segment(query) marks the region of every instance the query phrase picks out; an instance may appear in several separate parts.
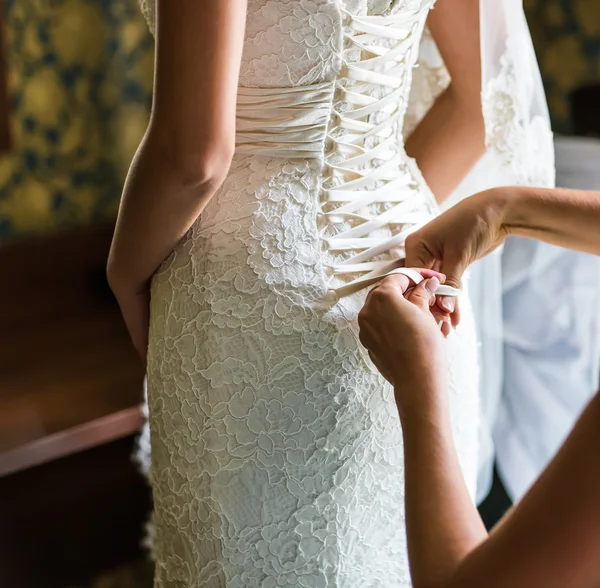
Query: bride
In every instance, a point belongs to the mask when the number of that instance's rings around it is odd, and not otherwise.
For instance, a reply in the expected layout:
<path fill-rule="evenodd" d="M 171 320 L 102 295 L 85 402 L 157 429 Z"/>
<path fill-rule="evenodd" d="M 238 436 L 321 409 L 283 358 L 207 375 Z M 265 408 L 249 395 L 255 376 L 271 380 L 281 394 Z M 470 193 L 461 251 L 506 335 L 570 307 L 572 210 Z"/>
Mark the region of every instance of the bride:
<path fill-rule="evenodd" d="M 485 132 L 496 131 L 498 169 L 513 169 L 511 145 L 496 123 L 497 109 L 481 109 L 480 9 L 478 0 L 439 0 L 433 11 L 434 0 L 202 0 L 152 1 L 144 7 L 157 36 L 155 86 L 151 122 L 128 174 L 108 267 L 108 276 L 137 349 L 147 362 L 155 515 L 156 587 L 410 587 L 402 504 L 403 450 L 392 390 L 378 374 L 358 342 L 356 319 L 369 286 L 400 265 L 405 235 L 438 213 L 440 202 L 449 197 L 485 152 Z M 478 366 L 475 330 L 468 298 L 462 294 L 460 326 L 447 337 L 455 440 L 465 477 L 474 493 L 477 470 Z M 407 138 L 402 138 L 412 79 L 426 22 L 452 81 Z M 518 116 L 517 130 L 529 130 L 529 122 L 510 106 L 508 118 Z M 487 104 L 508 104 L 499 88 Z"/>

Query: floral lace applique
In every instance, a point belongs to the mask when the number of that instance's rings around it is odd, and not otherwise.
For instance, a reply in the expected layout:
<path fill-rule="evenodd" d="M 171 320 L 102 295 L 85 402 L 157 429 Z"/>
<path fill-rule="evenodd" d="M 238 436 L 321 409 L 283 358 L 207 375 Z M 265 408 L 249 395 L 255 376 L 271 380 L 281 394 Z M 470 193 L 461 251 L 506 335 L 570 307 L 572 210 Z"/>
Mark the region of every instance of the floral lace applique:
<path fill-rule="evenodd" d="M 522 114 L 518 101 L 521 91 L 515 72 L 515 68 L 507 53 L 501 59 L 501 69 L 497 77 L 490 81 L 482 93 L 483 113 L 486 130 L 486 144 L 495 151 L 509 171 L 512 181 L 519 184 L 546 187 L 553 187 L 555 177 L 553 137 L 547 117 L 540 115 Z"/>

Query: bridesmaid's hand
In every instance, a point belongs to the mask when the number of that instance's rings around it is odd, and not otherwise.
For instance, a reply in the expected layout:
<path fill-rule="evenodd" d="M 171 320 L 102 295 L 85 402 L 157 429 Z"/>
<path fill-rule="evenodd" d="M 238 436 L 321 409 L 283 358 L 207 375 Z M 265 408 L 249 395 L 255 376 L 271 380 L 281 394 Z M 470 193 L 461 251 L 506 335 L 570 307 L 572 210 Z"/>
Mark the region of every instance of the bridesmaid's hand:
<path fill-rule="evenodd" d="M 406 267 L 430 268 L 446 275 L 445 284 L 456 288 L 460 287 L 462 276 L 469 265 L 488 254 L 501 245 L 506 235 L 504 224 L 506 205 L 511 199 L 511 188 L 500 188 L 486 191 L 475 195 L 460 202 L 408 237 L 406 241 Z M 437 305 L 453 314 L 452 321 L 456 326 L 459 318 L 455 306 L 455 299 L 448 297 L 438 297 Z"/>
<path fill-rule="evenodd" d="M 401 415 L 410 407 L 432 399 L 430 394 L 420 394 L 424 390 L 436 390 L 444 386 L 446 376 L 444 339 L 435 317 L 430 310 L 435 300 L 434 293 L 440 282 L 439 273 L 423 270 L 421 272 L 427 279 L 411 290 L 408 278 L 400 275 L 389 276 L 370 292 L 359 316 L 360 338 L 375 365 L 382 374 L 395 388 L 398 407 Z"/>

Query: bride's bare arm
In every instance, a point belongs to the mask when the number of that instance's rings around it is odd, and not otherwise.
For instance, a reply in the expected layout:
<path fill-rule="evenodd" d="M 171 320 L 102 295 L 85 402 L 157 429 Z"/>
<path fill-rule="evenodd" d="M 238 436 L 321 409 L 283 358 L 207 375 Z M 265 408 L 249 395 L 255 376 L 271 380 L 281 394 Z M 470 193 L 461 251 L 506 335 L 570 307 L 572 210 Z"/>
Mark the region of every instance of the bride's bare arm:
<path fill-rule="evenodd" d="M 481 70 L 479 28 L 479 0 L 438 0 L 428 19 L 428 25 L 451 77 L 451 82 L 407 140 L 406 145 L 407 154 L 415 158 L 425 178 L 439 202 L 445 200 L 461 182 L 483 154 L 485 149 L 485 131 L 481 108 Z"/>
<path fill-rule="evenodd" d="M 150 124 L 131 165 L 125 185 L 107 269 L 109 281 L 118 299 L 136 348 L 145 356 L 147 325 L 148 284 L 152 275 L 195 221 L 209 200 L 224 180 L 234 151 L 236 96 L 243 43 L 247 0 L 158 0 L 155 75 L 153 105 Z"/>

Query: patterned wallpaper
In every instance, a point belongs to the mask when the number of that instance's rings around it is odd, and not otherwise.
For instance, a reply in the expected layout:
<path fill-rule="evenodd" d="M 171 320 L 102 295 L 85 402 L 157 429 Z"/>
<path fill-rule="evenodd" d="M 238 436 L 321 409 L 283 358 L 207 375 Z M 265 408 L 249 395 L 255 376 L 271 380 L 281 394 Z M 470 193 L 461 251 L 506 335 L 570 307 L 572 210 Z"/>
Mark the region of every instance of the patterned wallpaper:
<path fill-rule="evenodd" d="M 7 12 L 9 75 L 14 146 L 11 155 L 0 157 L 0 241 L 9 237 L 45 232 L 72 225 L 88 223 L 115 216 L 124 175 L 146 125 L 150 103 L 153 60 L 153 44 L 135 0 L 4 0 Z M 524 0 L 546 85 L 555 128 L 563 133 L 569 129 L 567 98 L 570 91 L 585 83 L 600 81 L 600 0 Z"/>
<path fill-rule="evenodd" d="M 153 43 L 135 0 L 5 0 L 7 27 L 7 51 L 14 146 L 11 155 L 0 157 L 0 241 L 8 236 L 44 232 L 69 225 L 90 223 L 115 214 L 124 175 L 146 125 L 150 103 L 153 62 Z"/>
<path fill-rule="evenodd" d="M 579 87 L 590 84 L 600 84 L 600 0 L 523 0 L 526 10 L 543 77 L 555 131 L 566 132 L 570 131 L 569 108 L 569 94 Z"/>

